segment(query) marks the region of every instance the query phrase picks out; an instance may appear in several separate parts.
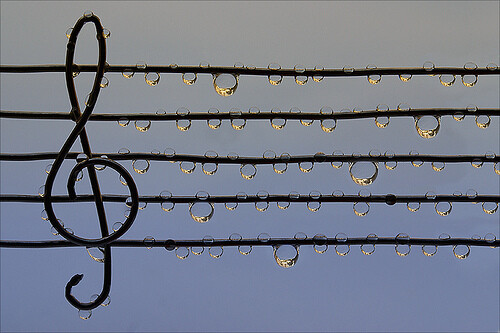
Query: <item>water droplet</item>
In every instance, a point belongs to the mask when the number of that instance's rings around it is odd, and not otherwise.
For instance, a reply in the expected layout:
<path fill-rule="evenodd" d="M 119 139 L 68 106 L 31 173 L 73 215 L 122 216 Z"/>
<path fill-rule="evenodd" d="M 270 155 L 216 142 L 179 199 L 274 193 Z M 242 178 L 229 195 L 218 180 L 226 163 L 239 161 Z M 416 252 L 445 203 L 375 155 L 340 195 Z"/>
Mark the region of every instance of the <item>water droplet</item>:
<path fill-rule="evenodd" d="M 438 172 L 442 171 L 445 167 L 445 163 L 443 162 L 432 162 L 431 165 L 433 170 L 437 172 Z"/>
<path fill-rule="evenodd" d="M 207 175 L 211 175 L 215 174 L 218 168 L 218 164 L 216 163 L 202 163 L 202 171 Z M 203 155 L 207 158 L 217 158 L 218 156 L 217 152 L 213 151 L 208 151 Z"/>
<path fill-rule="evenodd" d="M 191 126 L 191 120 L 189 119 L 177 119 L 176 121 L 176 125 L 179 130 L 182 131 L 188 131 Z M 177 109 L 176 114 L 179 116 L 184 117 L 190 114 L 190 110 L 184 107 L 181 107 Z"/>
<path fill-rule="evenodd" d="M 420 202 L 408 202 L 407 205 L 407 209 L 412 212 L 414 212 L 418 211 L 421 205 Z"/>
<path fill-rule="evenodd" d="M 68 39 L 69 39 L 73 30 L 73 28 L 69 28 L 67 29 L 65 34 Z"/>
<path fill-rule="evenodd" d="M 127 79 L 131 79 L 134 75 L 136 73 L 132 70 L 126 70 L 122 72 L 122 76 Z"/>
<path fill-rule="evenodd" d="M 486 115 L 479 115 L 481 116 L 476 116 L 475 119 L 476 124 L 479 128 L 484 129 L 488 128 L 491 122 L 491 120 L 490 116 Z"/>
<path fill-rule="evenodd" d="M 268 78 L 270 84 L 275 85 L 279 85 L 282 81 L 283 77 L 280 75 L 269 75 Z M 271 70 L 280 70 L 281 68 L 282 67 L 278 64 L 276 63 L 272 63 L 268 65 L 268 69 Z"/>
<path fill-rule="evenodd" d="M 316 201 L 311 201 L 307 202 L 307 207 L 311 212 L 315 212 L 319 210 L 321 207 L 321 201 L 318 200 L 321 198 L 321 193 L 318 191 L 312 191 L 309 193 L 309 197 Z"/>
<path fill-rule="evenodd" d="M 424 70 L 428 71 L 432 71 L 436 68 L 435 67 L 434 63 L 430 61 L 425 61 L 427 62 L 424 62 L 423 66 Z"/>
<path fill-rule="evenodd" d="M 397 166 L 397 161 L 385 161 L 384 164 L 386 168 L 386 169 L 390 170 L 394 170 Z M 389 150 L 385 152 L 384 155 L 385 156 L 389 158 L 394 158 L 395 154 L 393 151 Z"/>
<path fill-rule="evenodd" d="M 201 255 L 204 251 L 204 247 L 191 247 L 191 253 L 194 253 L 192 254 L 199 256 L 197 255 Z"/>
<path fill-rule="evenodd" d="M 94 15 L 92 11 L 88 10 L 84 12 L 83 16 L 89 18 L 93 16 Z"/>
<path fill-rule="evenodd" d="M 223 247 L 219 246 L 217 247 L 209 247 L 209 255 L 213 258 L 217 259 L 221 257 L 223 254 Z"/>
<path fill-rule="evenodd" d="M 221 125 L 221 119 L 209 119 L 208 121 L 207 119 L 207 124 L 210 128 L 214 129 L 218 129 Z M 210 108 L 208 111 L 209 114 L 214 115 L 219 114 L 219 110 L 216 108 Z"/>
<path fill-rule="evenodd" d="M 105 88 L 108 87 L 109 83 L 109 81 L 104 75 L 101 80 L 100 86 L 101 88 Z"/>
<path fill-rule="evenodd" d="M 240 173 L 243 178 L 246 179 L 250 180 L 251 179 L 256 175 L 257 170 L 254 164 L 242 164 L 240 168 Z"/>
<path fill-rule="evenodd" d="M 456 78 L 455 75 L 449 74 L 440 74 L 439 77 L 439 79 L 442 85 L 445 86 L 449 87 L 453 85 L 455 81 Z"/>
<path fill-rule="evenodd" d="M 343 72 L 345 73 L 349 73 L 349 74 L 354 72 L 355 69 L 351 66 L 344 66 L 343 68 Z"/>
<path fill-rule="evenodd" d="M 189 255 L 190 251 L 189 252 L 189 248 L 185 247 L 179 247 L 175 249 L 175 253 L 177 257 L 178 258 L 182 260 L 186 259 Z"/>
<path fill-rule="evenodd" d="M 196 167 L 196 163 L 195 162 L 187 161 L 181 161 L 179 165 L 181 171 L 186 174 L 190 174 L 194 171 Z"/>
<path fill-rule="evenodd" d="M 494 168 L 494 172 L 498 175 L 500 175 L 500 162 L 496 162 L 494 165 L 493 170 Z"/>
<path fill-rule="evenodd" d="M 410 239 L 408 235 L 403 233 L 399 233 L 396 237 L 396 241 L 399 243 L 395 245 L 395 250 L 398 255 L 402 257 L 406 256 L 410 253 L 411 247 L 409 244 L 407 244 Z"/>
<path fill-rule="evenodd" d="M 189 211 L 190 215 L 194 221 L 201 223 L 205 223 L 209 221 L 212 217 L 214 213 L 214 205 L 212 202 L 202 201 L 203 202 L 198 201 L 189 204 Z"/>
<path fill-rule="evenodd" d="M 468 87 L 472 87 L 477 83 L 478 77 L 477 75 L 462 75 L 461 78 L 461 80 L 464 86 Z"/>
<path fill-rule="evenodd" d="M 238 86 L 239 81 L 238 79 L 238 75 L 228 74 L 214 74 L 213 77 L 213 85 L 216 92 L 220 95 L 226 97 L 233 95 L 236 90 Z"/>
<path fill-rule="evenodd" d="M 411 81 L 409 80 L 413 77 L 412 76 L 411 74 L 400 74 L 399 77 L 400 80 L 404 82 L 406 82 Z"/>
<path fill-rule="evenodd" d="M 312 77 L 315 82 L 321 82 L 323 80 L 324 76 L 319 74 L 316 74 Z M 314 71 L 321 72 L 324 70 L 324 67 L 320 65 L 314 67 Z"/>
<path fill-rule="evenodd" d="M 285 268 L 289 268 L 294 266 L 298 260 L 299 254 L 299 245 L 280 245 L 273 247 L 273 254 L 277 264 L 281 267 Z"/>
<path fill-rule="evenodd" d="M 229 158 L 231 160 L 236 160 L 240 157 L 239 156 L 238 154 L 234 152 L 231 152 L 227 154 L 227 158 Z"/>
<path fill-rule="evenodd" d="M 362 216 L 366 216 L 368 214 L 370 207 L 368 202 L 357 202 L 353 204 L 353 210 L 356 215 L 362 217 Z"/>
<path fill-rule="evenodd" d="M 38 192 L 39 196 L 43 198 L 45 194 L 45 185 L 43 185 L 39 187 Z"/>
<path fill-rule="evenodd" d="M 226 202 L 225 204 L 225 208 L 230 211 L 232 211 L 236 209 L 238 205 L 238 203 L 236 202 Z"/>
<path fill-rule="evenodd" d="M 465 114 L 461 112 L 458 112 L 453 115 L 453 119 L 457 121 L 461 121 L 465 118 Z"/>
<path fill-rule="evenodd" d="M 86 250 L 89 255 L 93 260 L 97 262 L 102 263 L 104 262 L 104 248 L 98 247 L 87 247 Z"/>
<path fill-rule="evenodd" d="M 306 84 L 308 80 L 308 76 L 304 75 L 296 75 L 295 77 L 295 81 L 298 85 L 302 85 Z M 305 72 L 306 68 L 302 65 L 295 65 L 294 69 L 296 73 L 297 73 L 301 74 Z"/>
<path fill-rule="evenodd" d="M 151 249 L 155 243 L 155 238 L 151 236 L 146 236 L 143 241 L 144 246 L 148 249 Z"/>
<path fill-rule="evenodd" d="M 147 68 L 147 64 L 144 62 L 139 62 L 136 64 L 136 68 L 141 70 L 145 70 Z"/>
<path fill-rule="evenodd" d="M 431 138 L 435 137 L 438 133 L 440 128 L 440 116 L 417 116 L 413 119 L 415 119 L 415 127 L 419 135 L 424 138 Z"/>
<path fill-rule="evenodd" d="M 162 201 L 161 203 L 161 207 L 164 211 L 168 212 L 172 211 L 176 204 L 170 201 Z M 159 195 L 162 200 L 170 200 L 172 197 L 172 193 L 168 191 L 165 190 L 161 192 L 160 193 Z"/>
<path fill-rule="evenodd" d="M 266 242 L 270 241 L 271 238 L 269 234 L 267 233 L 260 233 L 257 238 L 260 242 L 266 243 Z"/>
<path fill-rule="evenodd" d="M 344 193 L 340 190 L 336 190 L 332 192 L 332 196 L 337 197 L 343 197 L 344 195 Z"/>
<path fill-rule="evenodd" d="M 434 246 L 433 244 L 434 250 L 433 252 L 428 252 L 430 251 L 426 250 L 426 247 L 430 247 L 430 245 L 422 245 L 422 251 L 424 255 L 430 257 L 434 256 L 437 252 L 438 248 L 435 244 Z"/>
<path fill-rule="evenodd" d="M 207 61 L 203 61 L 199 63 L 199 67 L 202 68 L 209 68 L 210 66 L 210 65 Z"/>
<path fill-rule="evenodd" d="M 368 78 L 368 82 L 374 85 L 379 83 L 381 80 L 381 75 L 377 74 L 375 75 L 368 75 L 367 80 Z M 369 70 L 373 70 L 377 69 L 377 66 L 373 65 L 369 65 L 365 67 L 367 68 L 365 69 Z"/>
<path fill-rule="evenodd" d="M 306 161 L 307 162 L 301 162 L 298 164 L 299 170 L 305 173 L 309 173 L 313 169 L 314 165 L 314 162 L 310 162 Z"/>
<path fill-rule="evenodd" d="M 188 85 L 192 85 L 196 82 L 197 78 L 197 74 L 195 73 L 183 73 L 182 75 L 182 79 L 185 84 Z"/>
<path fill-rule="evenodd" d="M 494 71 L 492 70 L 496 70 L 498 69 L 498 65 L 494 63 L 490 63 L 485 67 L 489 70 Z"/>
<path fill-rule="evenodd" d="M 426 192 L 425 196 L 428 200 L 432 200 L 436 199 L 437 196 L 436 193 L 432 192 L 433 191 L 430 191 Z"/>
<path fill-rule="evenodd" d="M 469 256 L 470 252 L 470 246 L 468 245 L 454 245 L 453 248 L 453 252 L 456 258 L 461 259 L 465 259 Z"/>
<path fill-rule="evenodd" d="M 139 174 L 144 174 L 149 170 L 150 164 L 149 160 L 135 160 L 132 162 L 132 166 L 135 172 L 136 172 Z"/>
<path fill-rule="evenodd" d="M 136 120 L 134 123 L 136 129 L 141 132 L 146 132 L 150 129 L 151 125 L 151 121 L 149 120 Z"/>
<path fill-rule="evenodd" d="M 249 70 L 255 70 L 256 68 L 256 66 L 251 64 L 249 65 L 248 65 L 245 67 Z"/>
<path fill-rule="evenodd" d="M 121 118 L 117 121 L 118 123 L 121 127 L 126 127 L 129 123 L 130 121 L 126 118 Z"/>
<path fill-rule="evenodd" d="M 498 207 L 498 203 L 496 202 L 483 202 L 482 204 L 482 208 L 485 213 L 490 214 L 490 215 L 495 213 L 497 211 Z"/>
<path fill-rule="evenodd" d="M 79 310 L 78 313 L 79 317 L 84 320 L 88 320 L 91 316 L 92 315 L 92 311 L 90 310 Z"/>
<path fill-rule="evenodd" d="M 489 243 L 494 243 L 492 242 L 496 241 L 496 236 L 492 233 L 488 233 L 484 236 L 484 240 Z"/>
<path fill-rule="evenodd" d="M 245 127 L 246 123 L 246 119 L 239 118 L 242 114 L 241 110 L 237 108 L 232 108 L 230 111 L 231 120 L 230 121 L 232 127 L 236 130 L 241 130 Z"/>
<path fill-rule="evenodd" d="M 446 233 L 441 233 L 443 234 L 440 234 L 438 238 L 441 240 L 447 240 L 451 239 L 451 236 L 450 235 Z"/>
<path fill-rule="evenodd" d="M 374 182 L 378 175 L 378 163 L 374 162 L 369 162 L 360 161 L 349 164 L 349 172 L 352 179 L 356 184 L 363 186 L 371 185 Z"/>
<path fill-rule="evenodd" d="M 103 28 L 102 34 L 105 39 L 109 38 L 111 34 L 110 30 L 106 29 L 108 28 Z"/>
<path fill-rule="evenodd" d="M 446 216 L 450 214 L 452 209 L 452 203 L 450 202 L 436 202 L 435 205 L 435 210 L 439 216 Z"/>
<path fill-rule="evenodd" d="M 159 83 L 160 79 L 160 74 L 156 72 L 148 72 L 144 74 L 145 81 L 148 85 L 152 86 L 156 86 Z"/>
<path fill-rule="evenodd" d="M 298 240 L 303 240 L 307 239 L 307 235 L 305 233 L 301 232 L 297 232 L 294 236 L 295 239 Z"/>

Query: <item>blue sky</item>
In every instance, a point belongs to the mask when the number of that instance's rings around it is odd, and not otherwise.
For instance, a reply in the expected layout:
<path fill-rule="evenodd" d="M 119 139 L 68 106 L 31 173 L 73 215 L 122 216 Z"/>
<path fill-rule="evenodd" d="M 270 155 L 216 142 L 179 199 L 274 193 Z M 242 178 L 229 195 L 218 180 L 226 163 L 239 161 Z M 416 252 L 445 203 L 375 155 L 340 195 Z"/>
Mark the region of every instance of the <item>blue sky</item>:
<path fill-rule="evenodd" d="M 397 256 L 392 246 L 378 246 L 374 255 L 366 256 L 356 247 L 345 257 L 338 257 L 332 248 L 320 256 L 310 247 L 302 247 L 297 265 L 286 270 L 275 263 L 271 247 L 254 248 L 251 254 L 243 257 L 233 248 L 226 248 L 222 257 L 214 260 L 207 253 L 182 260 L 163 249 L 114 249 L 111 305 L 94 310 L 90 320 L 83 321 L 64 297 L 64 284 L 76 273 L 86 274 L 73 293 L 83 301 L 101 290 L 102 265 L 93 261 L 84 249 L 1 249 L 1 329 L 5 331 L 499 331 L 499 250 L 474 247 L 466 261 L 455 258 L 450 247 L 441 247 L 433 258 L 425 257 L 417 246 L 406 258 Z M 67 40 L 64 33 L 87 10 L 92 10 L 112 33 L 107 42 L 109 64 L 161 64 L 198 65 L 202 60 L 218 66 L 231 66 L 236 62 L 263 67 L 278 62 L 283 68 L 323 66 L 327 68 L 364 67 L 372 63 L 380 67 L 418 67 L 430 60 L 437 66 L 462 66 L 470 60 L 482 68 L 491 62 L 499 64 L 499 2 L 216 2 L 1 2 L 1 64 L 64 64 Z M 500 153 L 499 120 L 494 117 L 488 129 L 478 129 L 472 116 L 458 122 L 445 115 L 438 135 L 431 140 L 419 137 L 412 118 L 393 118 L 386 129 L 377 128 L 372 119 L 339 122 L 333 133 L 323 133 L 317 121 L 307 128 L 292 120 L 279 132 L 266 121 L 249 121 L 243 130 L 235 131 L 226 120 L 218 130 L 211 130 L 204 121 L 194 121 L 189 131 L 181 132 L 171 122 L 154 122 L 147 133 L 113 123 L 88 123 L 87 128 L 93 152 L 115 152 L 124 147 L 139 153 L 172 148 L 179 153 L 203 154 L 210 149 L 222 156 L 235 151 L 241 156 L 261 156 L 265 150 L 299 155 L 340 150 L 345 153 L 393 150 L 397 153 L 467 154 Z M 215 93 L 210 75 L 199 75 L 195 85 L 186 86 L 179 75 L 163 74 L 157 87 L 148 86 L 140 74 L 126 80 L 121 74 L 108 73 L 109 87 L 101 91 L 94 113 L 176 111 L 180 106 L 195 111 L 260 108 L 288 110 L 293 107 L 316 112 L 322 107 L 374 109 L 380 103 L 393 108 L 403 102 L 415 107 L 499 107 L 499 77 L 481 77 L 474 88 L 463 87 L 458 77 L 453 87 L 443 87 L 437 77 L 418 76 L 405 83 L 394 77 L 383 77 L 380 83 L 372 86 L 365 78 L 332 78 L 299 86 L 290 77 L 274 87 L 264 77 L 241 76 L 236 94 L 224 98 Z M 455 204 L 449 217 L 438 216 L 430 204 L 413 214 L 403 205 L 372 205 L 366 217 L 357 217 L 349 204 L 324 204 L 318 212 L 311 213 L 304 204 L 292 204 L 285 212 L 271 204 L 267 211 L 259 212 L 249 203 L 229 212 L 219 203 L 210 222 L 201 225 L 190 218 L 187 205 L 180 204 L 167 214 L 154 204 L 141 211 L 125 238 L 200 239 L 206 235 L 224 239 L 234 232 L 253 238 L 263 231 L 274 237 L 291 237 L 297 232 L 334 236 L 341 231 L 351 237 L 362 237 L 372 233 L 388 237 L 403 232 L 413 237 L 435 237 L 444 232 L 456 237 L 500 235 L 498 214 L 486 215 L 478 204 Z M 276 175 L 270 166 L 259 166 L 254 180 L 243 180 L 237 166 L 221 165 L 215 176 L 204 175 L 199 164 L 192 174 L 181 173 L 178 164 L 152 162 L 150 170 L 143 176 L 134 172 L 130 162 L 123 163 L 135 179 L 141 195 L 156 195 L 165 189 L 176 195 L 193 195 L 201 189 L 215 195 L 254 194 L 263 189 L 273 194 L 343 191 L 354 195 L 362 188 L 350 180 L 347 165 L 337 170 L 326 163 L 317 165 L 307 175 L 291 164 L 283 175 Z M 474 189 L 481 194 L 499 194 L 499 178 L 488 163 L 478 170 L 467 164 L 447 165 L 442 172 L 434 172 L 428 162 L 418 169 L 404 162 L 391 172 L 380 165 L 379 176 L 367 189 L 374 194 L 424 194 L 428 191 L 444 194 Z M 63 73 L 43 74 L 1 74 L 1 110 L 70 111 Z M 31 152 L 58 151 L 74 125 L 66 121 L 26 121 L 1 119 L 1 152 Z M 1 239 L 55 240 L 49 224 L 40 219 L 41 204 L 1 203 Z M 35 194 L 45 180 L 48 161 L 22 163 L 1 162 L 1 194 Z M 92 204 L 58 205 L 55 213 L 78 234 L 96 237 L 98 230 L 95 210 Z M 78 39 L 75 63 L 96 63 L 97 45 L 93 28 L 87 25 Z M 107 169 L 99 174 L 104 193 L 125 194 L 116 174 Z M 93 75 L 82 73 L 75 80 L 81 102 L 90 90 Z M 66 177 L 74 162 L 67 161 L 56 183 L 56 193 L 64 194 Z M 109 205 L 111 219 L 122 219 L 125 205 Z M 83 193 L 90 190 L 85 180 L 77 189 Z"/>

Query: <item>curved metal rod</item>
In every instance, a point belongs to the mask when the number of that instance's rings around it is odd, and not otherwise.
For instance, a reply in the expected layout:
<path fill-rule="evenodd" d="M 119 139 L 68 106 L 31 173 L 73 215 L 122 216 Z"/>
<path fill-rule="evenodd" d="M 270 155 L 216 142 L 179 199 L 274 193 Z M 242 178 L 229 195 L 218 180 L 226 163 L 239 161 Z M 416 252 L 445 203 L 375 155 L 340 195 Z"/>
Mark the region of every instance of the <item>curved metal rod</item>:
<path fill-rule="evenodd" d="M 106 46 L 103 34 L 103 28 L 98 17 L 92 14 L 91 16 L 84 16 L 78 19 L 72 31 L 67 45 L 66 64 L 66 81 L 69 97 L 72 107 L 71 116 L 77 123 L 65 142 L 53 164 L 45 184 L 44 203 L 48 218 L 53 227 L 66 239 L 79 245 L 92 246 L 104 245 L 121 236 L 131 225 L 135 218 L 138 206 L 138 196 L 136 187 L 132 178 L 122 166 L 115 162 L 103 159 L 90 159 L 92 154 L 84 126 L 88 120 L 94 108 L 100 89 L 100 85 L 106 65 Z M 55 178 L 65 158 L 79 135 L 83 150 L 89 159 L 76 165 L 73 169 L 68 184 L 68 190 L 71 197 L 76 198 L 74 187 L 75 175 L 85 167 L 87 168 L 96 205 L 102 238 L 98 239 L 86 239 L 68 233 L 57 220 L 52 205 L 52 190 Z M 132 213 L 127 221 L 127 226 L 118 232 L 109 235 L 104 206 L 94 166 L 98 164 L 109 166 L 126 179 L 132 198 Z M 86 22 L 91 22 L 95 25 L 99 49 L 99 55 L 97 69 L 92 89 L 86 104 L 85 111 L 81 113 L 76 92 L 72 70 L 75 49 L 77 37 L 83 26 Z"/>
<path fill-rule="evenodd" d="M 103 253 L 104 253 L 104 276 L 103 287 L 101 292 L 96 299 L 92 301 L 87 303 L 83 303 L 76 299 L 71 293 L 73 287 L 79 284 L 82 279 L 84 275 L 82 274 L 78 274 L 74 275 L 66 285 L 65 292 L 65 296 L 69 303 L 80 310 L 91 310 L 99 306 L 105 301 L 109 294 L 111 286 L 111 248 L 109 245 L 105 245 Z"/>

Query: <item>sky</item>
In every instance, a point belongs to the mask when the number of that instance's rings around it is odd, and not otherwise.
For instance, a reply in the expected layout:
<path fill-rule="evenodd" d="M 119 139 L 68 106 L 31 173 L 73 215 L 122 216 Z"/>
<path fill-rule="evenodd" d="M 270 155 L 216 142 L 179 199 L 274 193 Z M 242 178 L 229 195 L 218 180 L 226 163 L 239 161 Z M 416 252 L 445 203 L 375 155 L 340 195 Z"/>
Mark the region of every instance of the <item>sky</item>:
<path fill-rule="evenodd" d="M 456 259 L 450 247 L 440 247 L 433 257 L 425 257 L 417 246 L 406 257 L 399 257 L 390 245 L 377 247 L 374 255 L 363 255 L 357 246 L 345 257 L 338 256 L 333 248 L 320 255 L 308 246 L 301 247 L 297 265 L 287 269 L 277 266 L 271 247 L 254 248 L 247 257 L 228 247 L 219 259 L 211 258 L 207 252 L 181 260 L 163 248 L 112 249 L 113 272 L 109 306 L 94 309 L 90 320 L 82 320 L 64 297 L 64 286 L 75 273 L 85 274 L 73 294 L 84 302 L 102 289 L 102 265 L 92 260 L 84 248 L 58 249 L 0 249 L 0 330 L 5 331 L 343 331 L 465 331 L 498 332 L 500 328 L 499 250 L 473 247 L 467 260 Z M 439 66 L 462 66 L 470 60 L 482 68 L 489 63 L 499 64 L 499 3 L 494 1 L 390 2 L 227 2 L 133 2 L 1 1 L 1 28 L 0 53 L 1 65 L 64 64 L 66 49 L 65 33 L 87 9 L 93 11 L 112 35 L 107 39 L 108 64 L 161 64 L 231 66 L 236 62 L 263 67 L 276 62 L 283 68 L 322 66 L 332 68 L 376 66 L 381 67 L 419 67 L 428 60 Z M 203 154 L 210 149 L 222 156 L 235 152 L 242 156 L 261 156 L 267 150 L 298 155 L 341 150 L 344 154 L 392 151 L 403 155 L 414 149 L 421 154 L 467 154 L 500 153 L 499 119 L 494 116 L 488 129 L 480 129 L 470 116 L 459 122 L 444 115 L 438 135 L 430 140 L 418 136 L 412 118 L 391 119 L 388 128 L 377 128 L 372 119 L 340 121 L 332 133 L 322 131 L 317 121 L 307 127 L 290 120 L 282 130 L 274 130 L 266 120 L 248 122 L 243 130 L 234 130 L 226 120 L 217 131 L 209 128 L 204 121 L 194 121 L 188 131 L 179 131 L 173 122 L 153 122 L 147 133 L 112 122 L 89 122 L 86 126 L 93 152 L 111 153 L 126 148 L 136 153 L 172 148 L 178 153 Z M 211 75 L 198 75 L 195 85 L 185 85 L 179 74 L 162 74 L 158 85 L 149 87 L 138 73 L 128 80 L 119 73 L 108 73 L 109 86 L 101 91 L 93 113 L 153 113 L 160 109 L 171 113 L 184 106 L 193 112 L 217 108 L 221 111 L 278 108 L 284 111 L 296 106 L 303 111 L 318 112 L 321 107 L 374 109 L 380 103 L 395 109 L 402 102 L 417 108 L 444 107 L 499 107 L 499 76 L 481 77 L 472 89 L 457 80 L 451 88 L 441 85 L 437 77 L 415 76 L 408 83 L 387 75 L 375 86 L 363 78 L 328 78 L 298 86 L 291 77 L 274 87 L 265 77 L 241 76 L 234 96 L 220 97 L 213 89 Z M 264 232 L 274 237 L 293 237 L 297 232 L 332 237 L 341 232 L 351 237 L 364 237 L 371 233 L 391 238 L 402 232 L 414 237 L 438 237 L 442 232 L 458 238 L 492 233 L 499 237 L 499 213 L 486 215 L 479 204 L 454 204 L 450 216 L 439 216 L 432 205 L 425 204 L 414 214 L 403 205 L 372 204 L 366 217 L 356 217 L 350 204 L 324 203 L 317 212 L 310 212 L 304 204 L 293 204 L 285 211 L 273 204 L 264 212 L 257 211 L 252 204 L 240 205 L 233 212 L 216 203 L 212 219 L 203 225 L 192 220 L 185 203 L 166 213 L 153 203 L 140 212 L 124 239 L 177 239 L 226 238 L 234 232 L 250 238 Z M 276 194 L 342 191 L 352 195 L 363 189 L 375 194 L 424 195 L 428 190 L 442 195 L 472 189 L 481 194 L 499 194 L 500 181 L 489 162 L 477 170 L 467 164 L 447 164 L 444 170 L 436 173 L 428 162 L 418 169 L 405 162 L 390 171 L 379 165 L 379 175 L 373 184 L 362 188 L 350 179 L 347 165 L 335 170 L 327 163 L 318 164 L 307 174 L 291 164 L 283 175 L 276 174 L 270 166 L 258 166 L 254 179 L 242 179 L 237 165 L 221 165 L 214 176 L 204 175 L 199 164 L 192 174 L 181 173 L 178 163 L 152 162 L 147 174 L 135 173 L 129 160 L 123 162 L 138 186 L 140 195 L 157 195 L 165 189 L 176 195 L 195 195 L 200 189 L 214 195 L 254 194 L 261 190 Z M 4 74 L 0 75 L 1 110 L 70 111 L 63 72 L 38 74 Z M 0 152 L 58 152 L 72 128 L 72 121 L 35 121 L 0 119 Z M 0 203 L 0 239 L 47 240 L 63 238 L 51 235 L 50 224 L 40 218 L 43 204 Z M 45 181 L 48 162 L 0 162 L 1 194 L 36 194 Z M 55 205 L 56 214 L 79 236 L 98 237 L 96 210 L 91 203 Z M 97 54 L 94 28 L 86 24 L 78 39 L 75 64 L 96 64 Z M 107 169 L 98 173 L 103 193 L 126 194 L 117 174 Z M 81 104 L 92 87 L 93 73 L 83 73 L 74 79 Z M 65 195 L 65 180 L 75 161 L 65 161 L 53 191 Z M 106 205 L 110 221 L 122 220 L 126 205 Z M 90 193 L 86 177 L 77 187 L 78 193 Z M 82 150 L 77 142 L 71 151 Z"/>

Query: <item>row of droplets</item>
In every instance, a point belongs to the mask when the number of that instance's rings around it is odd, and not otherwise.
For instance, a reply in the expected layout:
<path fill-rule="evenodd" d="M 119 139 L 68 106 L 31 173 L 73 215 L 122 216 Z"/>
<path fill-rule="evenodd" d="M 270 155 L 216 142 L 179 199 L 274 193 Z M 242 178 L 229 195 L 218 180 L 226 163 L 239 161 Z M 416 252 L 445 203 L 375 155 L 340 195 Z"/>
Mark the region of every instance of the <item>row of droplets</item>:
<path fill-rule="evenodd" d="M 357 184 L 363 186 L 371 185 L 376 180 L 379 170 L 378 162 L 364 161 L 359 161 L 355 162 L 348 162 L 349 166 L 349 173 L 352 180 Z M 288 169 L 288 165 L 291 158 L 291 154 L 283 153 L 278 158 L 274 151 L 270 150 L 266 150 L 262 155 L 264 159 L 277 159 L 277 162 L 272 164 L 274 172 L 278 174 L 284 174 Z M 251 180 L 257 175 L 257 166 L 254 164 L 240 164 L 240 174 L 244 179 Z M 132 160 L 132 167 L 137 174 L 145 174 L 150 168 L 151 164 L 150 160 L 144 159 Z M 205 175 L 214 175 L 218 170 L 218 163 L 208 162 L 203 162 L 200 167 Z M 182 172 L 186 174 L 192 174 L 196 168 L 196 162 L 186 161 L 181 161 L 178 166 Z M 311 172 L 314 167 L 314 161 L 303 161 L 297 163 L 299 170 L 305 173 Z M 419 153 L 413 150 L 408 153 L 416 158 L 410 162 L 415 167 L 420 167 L 425 163 L 418 158 Z M 445 162 L 439 162 L 435 161 L 430 163 L 433 170 L 437 172 L 443 171 L 445 167 Z M 384 165 L 387 170 L 395 170 L 399 161 L 384 161 Z M 314 156 L 315 161 L 320 163 L 326 159 L 327 155 L 321 152 L 317 152 Z M 203 156 L 208 159 L 218 158 L 219 156 L 217 152 L 209 150 Z M 166 148 L 163 154 L 168 157 L 174 158 L 176 154 L 175 150 L 171 148 Z M 480 160 L 474 161 L 470 164 L 475 168 L 480 168 L 484 165 L 484 161 Z M 493 163 L 493 169 L 496 174 L 500 176 L 500 162 Z M 333 168 L 339 169 L 343 166 L 344 162 L 334 162 L 329 162 Z M 226 156 L 231 160 L 235 160 L 239 159 L 239 154 L 232 152 Z M 496 158 L 496 154 L 492 152 L 487 152 L 484 156 L 488 159 L 493 160 Z M 121 148 L 117 153 L 125 155 L 130 154 L 129 148 Z M 369 156 L 374 157 L 378 157 L 382 154 L 377 150 L 371 150 Z M 394 158 L 395 154 L 393 151 L 385 151 L 384 156 L 390 158 Z M 338 150 L 333 152 L 332 156 L 344 156 L 343 152 Z M 157 155 L 161 155 L 160 150 L 152 150 L 150 154 Z M 352 156 L 359 158 L 362 154 L 353 152 Z M 106 167 L 95 166 L 99 171 Z M 126 185 L 123 179 L 119 178 L 123 185 Z M 108 158 L 104 154 L 101 158 Z M 169 161 L 173 164 L 177 161 Z"/>
<path fill-rule="evenodd" d="M 414 116 L 414 121 L 417 132 L 420 136 L 427 139 L 435 137 L 439 132 L 441 125 L 441 116 L 423 115 L 425 116 Z M 240 130 L 244 129 L 247 123 L 247 119 L 240 117 L 245 113 L 237 108 L 232 108 L 229 113 L 231 117 L 230 122 L 232 128 L 236 130 Z M 277 116 L 269 120 L 271 127 L 277 130 L 283 130 L 287 124 L 286 113 L 278 108 L 274 108 L 270 111 Z M 319 119 L 320 128 L 327 133 L 333 132 L 337 126 L 337 119 Z M 491 122 L 491 117 L 488 115 L 475 115 L 475 123 L 479 128 L 484 129 L 488 128 Z M 478 110 L 477 106 L 473 105 L 468 105 L 464 112 L 458 112 L 453 115 L 453 119 L 457 121 L 462 121 L 466 114 L 472 114 Z M 135 127 L 139 132 L 146 132 L 151 128 L 152 120 L 137 120 L 133 122 Z M 192 119 L 175 119 L 177 129 L 184 132 L 190 130 L 192 123 Z M 386 116 L 374 117 L 374 124 L 379 128 L 386 128 L 390 122 L 390 117 Z M 206 121 L 209 128 L 214 129 L 220 128 L 222 124 L 222 119 L 215 118 Z M 191 111 L 184 107 L 179 107 L 176 112 L 176 115 L 187 118 Z M 333 108 L 325 106 L 320 109 L 320 114 L 325 115 L 333 115 Z M 121 117 L 117 122 L 121 127 L 126 127 L 130 124 L 130 120 L 125 117 Z M 410 111 L 411 109 L 407 103 L 402 103 L 397 106 L 397 111 Z M 380 103 L 375 110 L 379 112 L 385 112 L 389 111 L 389 106 Z M 307 127 L 312 125 L 314 120 L 308 120 L 302 119 L 298 121 L 303 125 Z M 252 107 L 248 110 L 248 114 L 257 114 L 261 112 L 258 107 Z M 352 109 L 342 109 L 341 112 L 365 112 L 359 108 Z M 208 113 L 212 115 L 220 114 L 218 108 L 209 108 Z M 291 114 L 300 114 L 301 110 L 296 107 L 292 107 L 289 112 Z M 165 110 L 161 109 L 156 111 L 156 115 L 168 115 Z"/>

